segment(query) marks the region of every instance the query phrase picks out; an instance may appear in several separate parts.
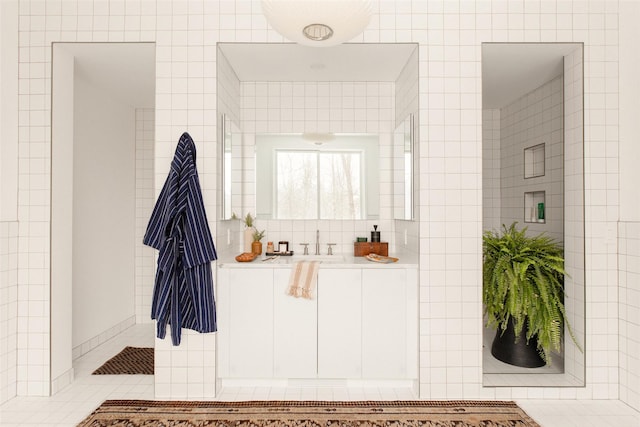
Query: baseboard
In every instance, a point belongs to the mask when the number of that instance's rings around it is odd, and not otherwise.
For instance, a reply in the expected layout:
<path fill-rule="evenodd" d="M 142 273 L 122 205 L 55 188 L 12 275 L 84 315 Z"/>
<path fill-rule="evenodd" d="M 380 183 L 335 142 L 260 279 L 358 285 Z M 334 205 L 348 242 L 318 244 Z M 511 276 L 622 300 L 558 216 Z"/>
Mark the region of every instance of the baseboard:
<path fill-rule="evenodd" d="M 51 381 L 51 395 L 54 395 L 64 388 L 72 383 L 74 379 L 74 369 L 72 368 Z"/>
<path fill-rule="evenodd" d="M 121 322 L 86 341 L 74 347 L 72 351 L 72 357 L 74 361 L 78 358 L 92 350 L 132 326 L 136 324 L 136 320 L 135 315 L 133 315 Z"/>

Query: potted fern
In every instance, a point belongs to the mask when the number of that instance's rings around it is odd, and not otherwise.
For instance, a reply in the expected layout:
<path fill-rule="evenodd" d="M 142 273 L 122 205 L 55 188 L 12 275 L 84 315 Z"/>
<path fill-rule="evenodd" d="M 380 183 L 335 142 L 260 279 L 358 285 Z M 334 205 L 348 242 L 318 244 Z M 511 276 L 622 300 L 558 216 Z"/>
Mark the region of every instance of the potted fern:
<path fill-rule="evenodd" d="M 527 367 L 538 367 L 551 363 L 551 352 L 561 350 L 565 321 L 572 339 L 576 341 L 566 317 L 564 302 L 564 279 L 565 275 L 563 251 L 559 244 L 543 234 L 528 237 L 526 227 L 521 230 L 516 229 L 516 222 L 509 227 L 503 226 L 502 234 L 490 230 L 483 234 L 483 302 L 488 326 L 498 328 L 492 347 L 492 354 L 499 360 L 513 365 Z"/>

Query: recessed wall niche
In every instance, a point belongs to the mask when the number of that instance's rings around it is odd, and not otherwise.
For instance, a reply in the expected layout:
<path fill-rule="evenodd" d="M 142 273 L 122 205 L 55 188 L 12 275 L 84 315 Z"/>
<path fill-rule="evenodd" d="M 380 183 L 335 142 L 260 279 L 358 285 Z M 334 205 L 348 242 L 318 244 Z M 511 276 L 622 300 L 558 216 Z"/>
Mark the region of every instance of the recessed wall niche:
<path fill-rule="evenodd" d="M 545 144 L 544 143 L 529 147 L 524 149 L 524 179 L 539 177 L 545 175 Z"/>
<path fill-rule="evenodd" d="M 537 191 L 533 192 L 524 192 L 524 223 L 545 223 L 545 191 Z"/>

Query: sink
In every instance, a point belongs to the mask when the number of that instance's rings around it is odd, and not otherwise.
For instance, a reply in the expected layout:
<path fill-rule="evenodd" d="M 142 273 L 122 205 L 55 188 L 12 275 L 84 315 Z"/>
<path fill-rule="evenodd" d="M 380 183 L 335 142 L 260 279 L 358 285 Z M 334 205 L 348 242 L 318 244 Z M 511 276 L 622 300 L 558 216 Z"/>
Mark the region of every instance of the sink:
<path fill-rule="evenodd" d="M 344 258 L 341 254 L 328 255 L 295 255 L 291 257 L 293 262 L 300 261 L 316 261 L 336 263 L 337 262 L 344 262 Z"/>
<path fill-rule="evenodd" d="M 325 255 L 304 255 L 282 256 L 272 260 L 265 261 L 271 263 L 293 263 L 299 261 L 319 261 L 322 263 L 344 263 L 344 256 L 340 254 L 329 255 L 323 254 Z"/>

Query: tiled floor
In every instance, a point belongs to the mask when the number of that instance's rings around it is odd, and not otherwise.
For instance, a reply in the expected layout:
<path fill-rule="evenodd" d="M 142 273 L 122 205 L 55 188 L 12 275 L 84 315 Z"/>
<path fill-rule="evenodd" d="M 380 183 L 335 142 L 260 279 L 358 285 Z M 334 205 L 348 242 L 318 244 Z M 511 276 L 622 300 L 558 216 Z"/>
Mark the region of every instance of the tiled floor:
<path fill-rule="evenodd" d="M 492 344 L 496 332 L 485 329 L 483 336 L 483 384 L 488 387 L 515 386 L 544 387 L 561 387 L 574 386 L 579 387 L 583 384 L 577 378 L 564 374 L 564 362 L 559 354 L 552 354 L 552 361 L 551 365 L 535 368 L 524 368 L 511 365 L 502 362 L 495 358 L 491 353 Z"/>
<path fill-rule="evenodd" d="M 18 397 L 0 406 L 0 426 L 75 426 L 105 399 L 154 399 L 153 376 L 92 376 L 91 372 L 127 345 L 142 346 L 153 346 L 153 325 L 137 325 L 80 358 L 75 365 L 76 381 L 53 397 Z M 518 404 L 543 427 L 640 427 L 640 414 L 619 401 L 595 401 L 519 400 Z M 415 399 L 411 392 L 404 389 L 351 388 L 329 387 L 316 388 L 304 387 L 271 388 L 266 387 L 240 387 L 221 390 L 219 400 L 394 400 Z"/>

